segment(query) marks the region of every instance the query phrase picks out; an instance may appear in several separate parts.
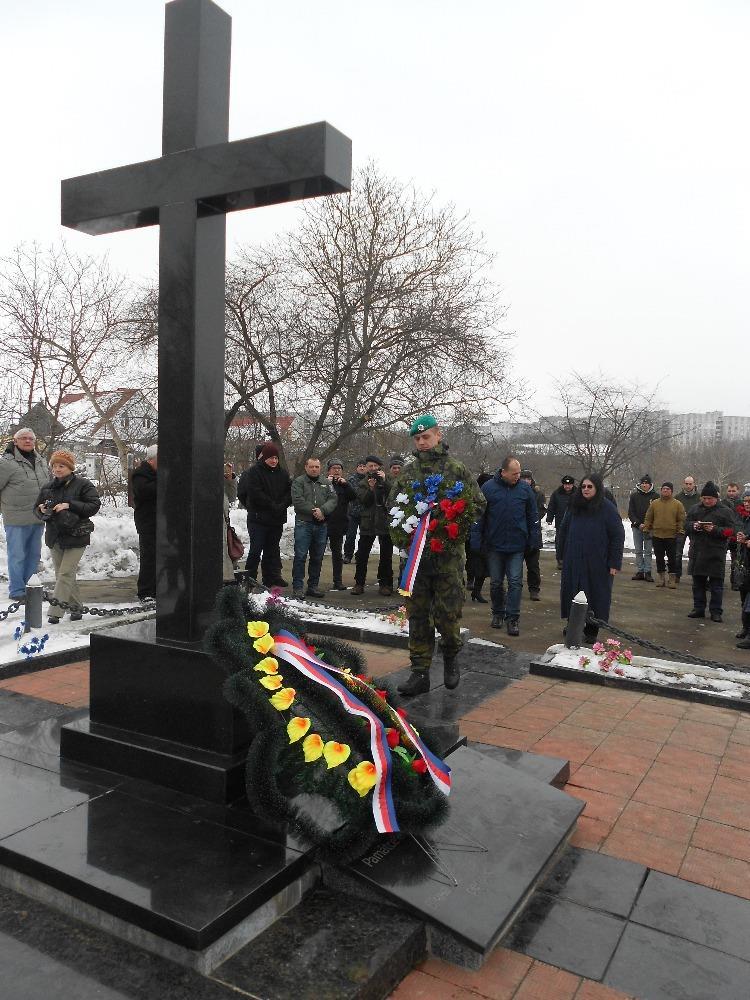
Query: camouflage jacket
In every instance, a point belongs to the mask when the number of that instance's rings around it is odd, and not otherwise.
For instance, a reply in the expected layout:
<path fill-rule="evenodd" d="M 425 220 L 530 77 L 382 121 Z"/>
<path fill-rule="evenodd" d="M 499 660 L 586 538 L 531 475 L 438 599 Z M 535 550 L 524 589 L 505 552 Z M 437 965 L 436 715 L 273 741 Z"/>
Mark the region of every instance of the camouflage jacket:
<path fill-rule="evenodd" d="M 438 473 L 442 474 L 448 487 L 461 480 L 464 484 L 464 498 L 472 500 L 475 505 L 475 519 L 481 517 L 487 502 L 477 483 L 475 478 L 465 465 L 448 455 L 448 446 L 439 443 L 436 448 L 423 452 L 417 451 L 413 452 L 415 461 L 406 466 L 394 483 L 389 496 L 389 507 L 393 504 L 402 487 L 416 480 L 424 481 L 427 476 Z M 426 548 L 422 558 L 423 562 L 435 559 L 435 565 L 443 565 L 452 572 L 458 565 L 462 566 L 466 558 L 464 540 L 453 543 L 447 543 L 444 552 L 434 555 Z"/>

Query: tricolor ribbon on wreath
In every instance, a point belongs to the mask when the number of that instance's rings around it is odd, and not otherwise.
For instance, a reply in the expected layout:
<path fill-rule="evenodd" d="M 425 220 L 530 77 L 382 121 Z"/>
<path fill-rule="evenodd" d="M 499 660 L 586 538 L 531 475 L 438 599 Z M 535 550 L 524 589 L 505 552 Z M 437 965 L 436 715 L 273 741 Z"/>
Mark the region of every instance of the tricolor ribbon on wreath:
<path fill-rule="evenodd" d="M 406 597 L 411 597 L 427 539 L 431 510 L 434 505 L 431 501 L 428 509 L 423 513 L 413 534 L 405 566 L 400 581 L 399 594 Z"/>
<path fill-rule="evenodd" d="M 373 811 L 376 827 L 380 833 L 394 833 L 399 831 L 391 790 L 391 754 L 387 740 L 386 727 L 374 711 L 351 692 L 344 681 L 338 680 L 336 675 L 352 680 L 344 671 L 325 663 L 316 656 L 297 638 L 285 630 L 281 630 L 274 638 L 273 654 L 293 666 L 309 679 L 331 691 L 340 701 L 348 713 L 364 718 L 370 723 L 370 735 L 372 756 L 376 771 L 376 781 L 373 791 Z M 451 785 L 450 768 L 424 745 L 412 727 L 394 712 L 394 727 L 404 733 L 425 762 L 427 769 L 438 788 L 445 794 L 449 794 Z"/>

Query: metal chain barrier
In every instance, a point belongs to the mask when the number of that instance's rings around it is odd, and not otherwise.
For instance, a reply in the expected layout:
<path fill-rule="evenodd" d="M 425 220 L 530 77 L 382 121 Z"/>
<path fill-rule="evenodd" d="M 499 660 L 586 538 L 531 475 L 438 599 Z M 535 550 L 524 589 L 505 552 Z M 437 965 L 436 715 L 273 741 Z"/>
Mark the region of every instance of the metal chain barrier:
<path fill-rule="evenodd" d="M 10 604 L 6 610 L 0 612 L 0 622 L 7 620 L 9 616 L 17 611 L 21 606 L 22 602 L 18 601 Z"/>
<path fill-rule="evenodd" d="M 681 661 L 701 666 L 706 666 L 726 670 L 741 671 L 747 669 L 740 665 L 705 659 L 686 652 L 673 650 L 636 635 L 593 616 L 589 615 L 586 620 L 586 625 L 590 624 L 609 631 L 628 642 Z"/>
<path fill-rule="evenodd" d="M 51 606 L 60 608 L 63 612 L 68 611 L 74 614 L 99 616 L 104 617 L 116 617 L 131 614 L 148 614 L 155 612 L 155 606 L 141 605 L 124 608 L 102 608 L 90 607 L 82 605 L 72 605 L 50 596 L 47 591 L 43 591 L 43 597 Z"/>

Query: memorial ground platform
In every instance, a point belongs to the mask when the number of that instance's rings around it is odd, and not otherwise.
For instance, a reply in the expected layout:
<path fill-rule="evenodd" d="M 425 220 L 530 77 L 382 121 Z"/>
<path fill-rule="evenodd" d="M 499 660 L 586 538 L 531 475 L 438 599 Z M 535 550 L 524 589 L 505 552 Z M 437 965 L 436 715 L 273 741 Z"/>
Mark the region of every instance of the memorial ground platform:
<path fill-rule="evenodd" d="M 1 959 L 15 997 L 40 999 L 54 981 L 58 997 L 152 998 L 159 995 L 210 1000 L 244 995 L 276 999 L 328 995 L 344 998 L 388 995 L 388 975 L 367 977 L 387 944 L 400 955 L 402 981 L 391 994 L 397 999 L 464 1000 L 475 997 L 604 1000 L 627 996 L 660 1000 L 677 994 L 686 999 L 746 997 L 750 970 L 750 717 L 735 710 L 527 675 L 532 653 L 500 653 L 498 670 L 487 669 L 489 647 L 482 647 L 484 668 L 466 675 L 456 693 L 437 687 L 412 709 L 458 722 L 471 747 L 526 762 L 536 755 L 569 761 L 569 770 L 543 780 L 565 780 L 564 791 L 585 804 L 568 851 L 481 970 L 473 971 L 433 958 L 425 959 L 418 921 L 381 903 L 326 896 L 325 884 L 305 898 L 322 915 L 330 905 L 337 911 L 331 920 L 319 919 L 320 941 L 308 942 L 309 976 L 320 975 L 335 991 L 323 995 L 313 978 L 294 988 L 283 973 L 279 950 L 303 951 L 305 931 L 294 924 L 301 905 L 207 975 L 184 968 L 70 918 L 8 887 L 3 889 Z M 0 767 L 33 767 L 40 781 L 55 784 L 54 735 L 61 722 L 85 711 L 87 665 L 82 662 L 0 682 Z M 364 646 L 373 674 L 395 675 L 405 668 L 404 651 Z M 96 792 L 68 777 L 62 818 L 81 798 Z M 2 805 L 4 814 L 29 806 L 12 799 Z"/>

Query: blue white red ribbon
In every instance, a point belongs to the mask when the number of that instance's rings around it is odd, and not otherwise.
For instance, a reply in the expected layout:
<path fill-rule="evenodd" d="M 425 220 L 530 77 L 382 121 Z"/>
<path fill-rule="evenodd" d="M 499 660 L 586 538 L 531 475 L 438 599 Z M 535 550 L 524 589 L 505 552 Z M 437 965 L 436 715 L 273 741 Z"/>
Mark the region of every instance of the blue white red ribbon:
<path fill-rule="evenodd" d="M 421 516 L 412 538 L 406 563 L 400 581 L 399 594 L 408 598 L 412 595 L 415 582 L 427 538 L 429 524 L 431 513 L 429 509 Z"/>
<path fill-rule="evenodd" d="M 382 833 L 393 833 L 399 831 L 391 789 L 391 754 L 387 739 L 386 727 L 378 715 L 351 692 L 344 681 L 339 681 L 334 675 L 349 677 L 344 671 L 320 660 L 297 637 L 282 629 L 274 639 L 273 655 L 292 665 L 311 680 L 327 688 L 338 697 L 347 712 L 367 719 L 370 724 L 371 751 L 376 772 L 376 783 L 373 790 L 373 812 L 377 830 Z M 408 738 L 424 761 L 435 784 L 445 795 L 449 794 L 451 785 L 450 768 L 427 748 L 411 726 L 401 716 L 394 718 L 394 728 L 400 729 Z"/>

